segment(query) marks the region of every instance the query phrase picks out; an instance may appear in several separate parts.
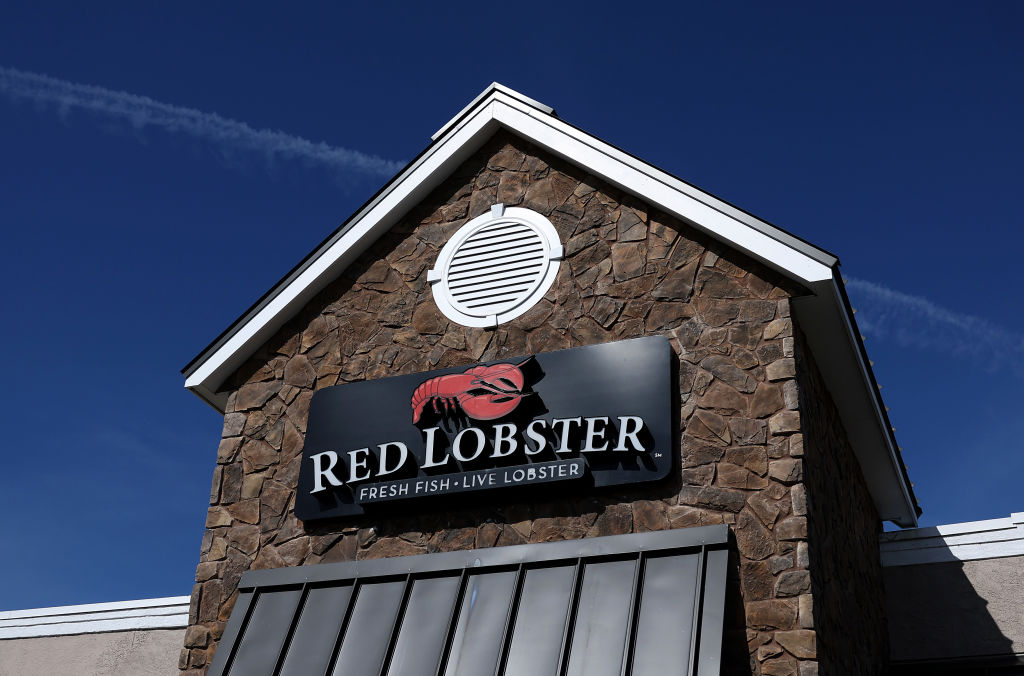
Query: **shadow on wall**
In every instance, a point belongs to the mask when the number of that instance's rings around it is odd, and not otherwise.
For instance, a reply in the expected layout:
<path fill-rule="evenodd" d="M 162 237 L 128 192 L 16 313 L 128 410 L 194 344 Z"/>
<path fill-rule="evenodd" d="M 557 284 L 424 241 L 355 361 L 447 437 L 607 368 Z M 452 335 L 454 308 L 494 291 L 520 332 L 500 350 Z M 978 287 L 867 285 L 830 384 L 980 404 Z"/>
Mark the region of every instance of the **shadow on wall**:
<path fill-rule="evenodd" d="M 886 594 L 893 674 L 904 675 L 942 673 L 968 676 L 988 674 L 1024 674 L 1024 556 L 959 561 L 947 545 L 928 548 L 929 562 L 910 565 L 887 565 L 883 570 Z"/>
<path fill-rule="evenodd" d="M 1024 534 L 1015 515 L 1007 519 L 881 534 L 879 517 L 841 419 L 801 333 L 797 333 L 797 357 L 804 458 L 803 478 L 806 489 L 807 538 L 813 603 L 813 626 L 817 639 L 817 657 L 821 674 L 881 673 L 880 665 L 889 664 L 891 674 L 959 674 L 1024 673 L 1024 609 L 1024 549 L 1006 548 L 1007 540 L 1024 541 Z"/>

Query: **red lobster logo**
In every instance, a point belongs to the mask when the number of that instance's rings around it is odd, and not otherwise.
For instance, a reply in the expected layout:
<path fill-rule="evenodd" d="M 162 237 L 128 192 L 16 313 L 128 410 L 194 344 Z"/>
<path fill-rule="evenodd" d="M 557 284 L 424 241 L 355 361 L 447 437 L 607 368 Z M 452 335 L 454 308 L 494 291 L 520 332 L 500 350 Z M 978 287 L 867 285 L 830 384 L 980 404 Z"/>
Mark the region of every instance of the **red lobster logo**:
<path fill-rule="evenodd" d="M 475 366 L 460 374 L 450 374 L 429 379 L 417 387 L 412 396 L 413 424 L 417 423 L 428 405 L 432 404 L 434 412 L 440 414 L 461 410 L 466 416 L 478 420 L 494 420 L 512 412 L 526 393 L 522 391 L 525 384 L 525 379 L 520 367 L 527 363 L 529 359 L 517 364 L 499 364 L 488 366 Z"/>

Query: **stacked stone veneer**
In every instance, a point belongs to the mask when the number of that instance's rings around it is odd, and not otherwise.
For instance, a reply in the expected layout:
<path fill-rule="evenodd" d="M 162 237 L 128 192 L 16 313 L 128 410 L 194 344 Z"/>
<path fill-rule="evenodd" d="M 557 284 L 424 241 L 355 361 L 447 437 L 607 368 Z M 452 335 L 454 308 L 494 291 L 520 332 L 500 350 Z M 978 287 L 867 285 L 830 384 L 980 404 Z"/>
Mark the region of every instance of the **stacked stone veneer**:
<path fill-rule="evenodd" d="M 802 335 L 797 333 L 797 363 L 805 456 L 804 483 L 809 504 L 804 507 L 808 517 L 808 543 L 799 545 L 798 551 L 808 551 L 811 563 L 814 625 L 818 638 L 818 655 L 822 672 L 841 674 L 883 673 L 889 654 L 888 634 L 883 577 L 878 543 L 881 530 L 881 522 L 835 406 Z"/>
<path fill-rule="evenodd" d="M 207 666 L 235 602 L 237 581 L 245 570 L 505 545 L 723 523 L 733 526 L 735 541 L 729 590 L 724 673 L 816 674 L 814 555 L 808 556 L 808 506 L 827 499 L 829 477 L 823 478 L 823 497 L 809 501 L 804 478 L 804 454 L 795 341 L 789 299 L 800 292 L 759 265 L 517 139 L 502 132 L 381 239 L 283 329 L 229 381 L 230 394 L 217 460 L 181 669 L 198 674 Z M 679 470 L 669 481 L 626 491 L 609 491 L 546 502 L 488 504 L 466 500 L 464 510 L 437 512 L 424 502 L 410 516 L 373 520 L 366 518 L 307 528 L 292 513 L 310 398 L 316 389 L 343 383 L 654 334 L 667 335 L 678 357 L 680 421 Z M 450 234 L 496 202 L 527 207 L 549 216 L 567 250 L 556 282 L 544 300 L 526 314 L 494 330 L 464 328 L 444 319 L 432 301 L 425 274 Z M 830 539 L 828 547 L 844 547 L 847 543 Z"/>

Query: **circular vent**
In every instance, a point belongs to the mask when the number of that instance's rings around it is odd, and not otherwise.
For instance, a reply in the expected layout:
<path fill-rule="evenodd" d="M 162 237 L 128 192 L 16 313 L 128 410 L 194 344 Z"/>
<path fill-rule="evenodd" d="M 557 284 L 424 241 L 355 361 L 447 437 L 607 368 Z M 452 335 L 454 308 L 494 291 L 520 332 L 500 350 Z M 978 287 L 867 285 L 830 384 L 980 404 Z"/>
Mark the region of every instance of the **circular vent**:
<path fill-rule="evenodd" d="M 563 251 L 554 228 L 544 216 L 531 210 L 493 205 L 490 212 L 472 220 L 457 231 L 442 249 L 435 268 L 427 273 L 435 301 L 441 311 L 449 318 L 463 325 L 477 327 L 494 326 L 523 314 L 547 292 L 555 278 Z"/>

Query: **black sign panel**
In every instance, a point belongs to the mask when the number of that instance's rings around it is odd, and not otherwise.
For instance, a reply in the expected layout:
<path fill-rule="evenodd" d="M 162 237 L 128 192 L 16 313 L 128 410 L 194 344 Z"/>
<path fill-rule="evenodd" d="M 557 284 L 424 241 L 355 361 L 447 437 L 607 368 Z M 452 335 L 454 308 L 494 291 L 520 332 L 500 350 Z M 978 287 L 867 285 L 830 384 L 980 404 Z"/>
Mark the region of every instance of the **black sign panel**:
<path fill-rule="evenodd" d="M 295 508 L 297 517 L 305 521 L 354 515 L 385 509 L 399 510 L 413 502 L 455 494 L 467 498 L 476 493 L 536 486 L 536 490 L 561 491 L 653 481 L 666 477 L 673 468 L 671 349 L 665 337 L 649 337 L 460 367 L 336 386 L 318 391 L 312 399 Z"/>

